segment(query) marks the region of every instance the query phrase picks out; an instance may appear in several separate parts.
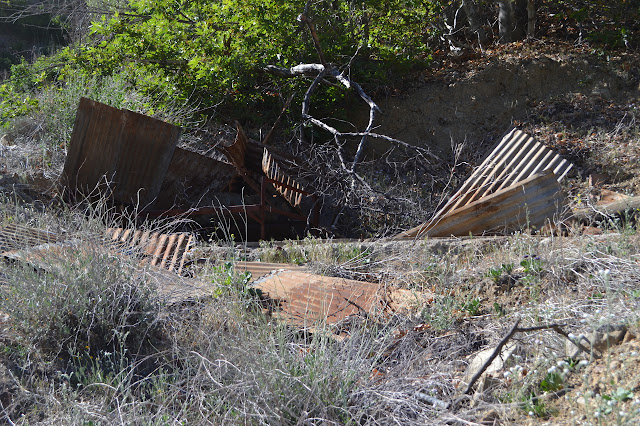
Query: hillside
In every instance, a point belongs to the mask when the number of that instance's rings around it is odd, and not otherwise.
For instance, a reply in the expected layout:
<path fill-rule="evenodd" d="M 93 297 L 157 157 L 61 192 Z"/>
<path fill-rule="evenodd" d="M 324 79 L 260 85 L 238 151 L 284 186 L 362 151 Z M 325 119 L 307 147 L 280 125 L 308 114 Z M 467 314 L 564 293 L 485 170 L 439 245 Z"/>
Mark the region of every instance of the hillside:
<path fill-rule="evenodd" d="M 199 239 L 184 254 L 186 261 L 182 276 L 153 266 L 130 246 L 109 246 L 104 239 L 105 229 L 134 228 L 140 231 L 168 233 L 185 230 L 181 222 L 140 223 L 129 215 L 121 216 L 106 202 L 66 205 L 54 186 L 62 171 L 67 147 L 49 144 L 51 134 L 70 136 L 68 127 L 52 129 L 46 117 L 26 117 L 0 139 L 0 251 L 4 253 L 0 271 L 0 414 L 6 424 L 636 424 L 640 418 L 639 240 L 634 210 L 586 225 L 566 220 L 553 232 L 543 235 L 520 232 L 504 236 L 418 239 L 414 241 L 305 239 L 248 243 L 227 232 L 226 238 Z M 640 191 L 640 135 L 636 118 L 640 104 L 640 56 L 630 51 L 610 52 L 551 41 L 493 46 L 484 52 L 436 53 L 432 64 L 396 86 L 375 92 L 382 114 L 376 131 L 435 152 L 443 164 L 425 166 L 401 192 L 422 195 L 406 205 L 424 207 L 396 224 L 416 225 L 430 216 L 440 198 L 448 196 L 508 129 L 516 125 L 575 164 L 575 172 L 563 185 L 569 207 L 594 206 L 605 190 L 636 196 Z M 363 281 L 389 292 L 402 289 L 408 297 L 398 306 L 388 303 L 379 310 L 350 306 L 356 313 L 334 322 L 304 320 L 283 321 L 278 312 L 286 302 L 268 299 L 242 267 L 245 261 L 275 262 L 278 270 Z M 204 131 L 188 133 L 183 144 L 202 149 L 234 136 L 228 126 L 213 124 Z M 50 92 L 46 111 L 73 116 L 77 92 L 61 100 Z M 390 146 L 377 142 L 369 144 L 367 179 Z M 502 355 L 470 386 L 473 376 L 499 345 Z M 355 108 L 347 114 L 357 124 L 366 111 Z M 287 130 L 280 130 L 279 145 L 287 146 Z M 32 238 L 48 241 L 34 249 Z"/>

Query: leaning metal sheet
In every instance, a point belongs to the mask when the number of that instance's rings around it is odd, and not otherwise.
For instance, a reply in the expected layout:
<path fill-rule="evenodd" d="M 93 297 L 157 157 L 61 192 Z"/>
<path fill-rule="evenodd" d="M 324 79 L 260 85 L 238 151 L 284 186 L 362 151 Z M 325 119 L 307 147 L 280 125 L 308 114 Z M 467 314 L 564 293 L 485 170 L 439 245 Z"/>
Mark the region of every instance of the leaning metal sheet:
<path fill-rule="evenodd" d="M 112 195 L 116 201 L 146 207 L 151 204 L 158 194 L 170 163 L 181 131 L 178 127 L 147 116 L 126 110 L 121 110 L 81 97 L 62 177 L 63 182 L 73 195 L 79 192 L 86 196 L 98 193 Z"/>

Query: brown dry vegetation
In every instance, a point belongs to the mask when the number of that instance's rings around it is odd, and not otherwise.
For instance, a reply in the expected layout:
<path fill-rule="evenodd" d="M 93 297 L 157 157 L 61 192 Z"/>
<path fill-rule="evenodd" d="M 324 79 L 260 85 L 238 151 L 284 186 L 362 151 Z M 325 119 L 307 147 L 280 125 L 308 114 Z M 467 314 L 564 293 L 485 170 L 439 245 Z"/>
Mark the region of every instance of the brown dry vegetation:
<path fill-rule="evenodd" d="M 206 264 L 192 267 L 192 276 L 210 286 L 210 296 L 170 306 L 160 298 L 150 270 L 139 270 L 128 256 L 105 251 L 98 244 L 40 259 L 39 267 L 5 261 L 0 270 L 0 398 L 3 421 L 8 424 L 522 424 L 636 424 L 640 416 L 639 238 L 632 214 L 600 223 L 601 235 L 583 235 L 578 225 L 566 222 L 566 236 L 517 234 L 503 237 L 476 237 L 405 242 L 330 243 L 314 239 L 264 244 L 255 250 L 228 241 L 199 243 L 196 253 L 219 253 Z M 601 188 L 589 188 L 586 179 L 592 172 L 606 175 L 604 188 L 634 194 L 638 191 L 638 57 L 630 53 L 612 57 L 570 47 L 511 45 L 463 61 L 445 55 L 410 88 L 380 104 L 393 112 L 382 130 L 404 140 L 438 146 L 445 157 L 450 141 L 466 144 L 452 177 L 462 180 L 481 154 L 514 123 L 574 161 L 578 172 L 567 184 L 568 204 L 592 203 Z M 223 255 L 230 262 L 249 256 L 264 261 L 306 262 L 315 272 L 370 280 L 427 294 L 390 317 L 356 317 L 335 326 L 317 324 L 313 333 L 284 325 L 263 314 L 240 274 L 221 265 Z M 61 166 L 61 152 L 45 150 L 32 138 L 40 129 L 29 122 L 26 132 L 5 137 L 0 148 L 0 225 L 18 223 L 65 234 L 68 240 L 95 241 L 112 217 L 110 212 L 64 207 L 49 190 Z M 557 324 L 574 338 L 618 331 L 620 336 L 594 351 L 575 355 L 567 345 L 567 338 L 547 328 L 513 335 L 514 351 L 501 368 L 484 376 L 470 394 L 464 393 L 472 360 L 479 351 L 492 350 L 518 319 L 522 328 Z M 336 326 L 349 337 L 334 339 Z"/>

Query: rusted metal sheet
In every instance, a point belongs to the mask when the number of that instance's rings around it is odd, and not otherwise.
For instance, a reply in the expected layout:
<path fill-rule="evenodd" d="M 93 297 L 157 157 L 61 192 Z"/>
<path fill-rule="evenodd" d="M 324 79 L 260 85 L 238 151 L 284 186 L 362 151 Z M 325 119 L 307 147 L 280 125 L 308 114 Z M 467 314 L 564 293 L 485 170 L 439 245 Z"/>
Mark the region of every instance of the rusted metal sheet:
<path fill-rule="evenodd" d="M 437 213 L 436 217 L 477 200 L 526 179 L 535 174 L 549 169 L 553 171 L 559 183 L 569 171 L 573 165 L 545 146 L 541 144 L 527 134 L 517 129 L 513 129 L 496 145 L 483 162 L 465 182 L 461 188 L 454 194 L 446 205 Z"/>
<path fill-rule="evenodd" d="M 185 233 L 164 234 L 157 232 L 118 228 L 108 228 L 105 233 L 105 237 L 109 245 L 118 249 L 126 254 L 139 256 L 143 259 L 141 263 L 149 263 L 180 274 L 183 272 L 186 259 L 189 251 L 194 242 L 193 235 Z"/>
<path fill-rule="evenodd" d="M 58 241 L 59 237 L 57 234 L 47 231 L 16 224 L 8 224 L 0 227 L 0 253 L 34 246 L 47 243 L 52 243 Z"/>
<path fill-rule="evenodd" d="M 271 181 L 277 191 L 294 207 L 299 207 L 302 200 L 303 194 L 308 194 L 297 181 L 285 173 L 266 148 L 263 150 L 262 169 L 264 173 Z"/>
<path fill-rule="evenodd" d="M 406 232 L 407 236 L 419 236 L 440 237 L 488 234 L 498 234 L 524 228 L 537 229 L 545 225 L 547 219 L 552 218 L 562 204 L 563 200 L 560 187 L 552 170 L 549 169 L 541 174 L 537 174 L 516 184 L 454 210 L 442 216 L 437 220 L 420 226 Z"/>
<path fill-rule="evenodd" d="M 184 207 L 195 207 L 199 205 L 212 205 L 216 193 L 227 191 L 230 182 L 237 173 L 233 165 L 190 151 L 177 147 L 175 151 L 157 199 L 154 208 L 163 210 Z"/>
<path fill-rule="evenodd" d="M 237 132 L 236 138 L 232 144 L 228 146 L 220 146 L 219 148 L 236 168 L 240 171 L 245 171 L 245 157 L 248 143 L 248 139 L 244 131 L 240 125 L 236 122 Z"/>
<path fill-rule="evenodd" d="M 77 112 L 74 127 L 62 176 L 62 182 L 74 195 L 78 192 L 87 195 L 97 192 L 111 194 L 116 201 L 145 207 L 151 204 L 159 193 L 173 155 L 181 130 L 177 127 L 162 121 L 130 111 L 118 109 L 81 97 Z"/>
<path fill-rule="evenodd" d="M 111 248 L 92 242 L 75 240 L 43 244 L 25 249 L 2 253 L 2 256 L 16 261 L 23 262 L 47 272 L 55 274 L 64 273 L 70 262 L 75 262 L 79 258 L 93 259 L 97 256 L 118 256 Z M 134 270 L 141 282 L 146 281 L 152 283 L 157 290 L 159 296 L 169 304 L 174 304 L 211 297 L 211 284 L 192 278 L 186 278 L 162 268 L 139 268 Z M 4 281 L 0 272 L 0 285 L 9 284 Z"/>
<path fill-rule="evenodd" d="M 472 233 L 495 233 L 498 228 L 504 230 L 518 226 L 528 225 L 518 217 L 508 220 L 500 214 L 496 214 L 499 210 L 490 210 L 499 205 L 523 208 L 526 203 L 529 217 L 528 226 L 538 226 L 554 214 L 549 206 L 553 204 L 557 210 L 561 203 L 558 184 L 571 169 L 573 165 L 522 131 L 513 129 L 499 142 L 480 165 L 441 209 L 434 216 L 429 222 L 399 234 L 397 238 L 412 238 L 424 236 L 463 236 Z M 487 215 L 478 223 L 483 223 L 488 228 L 480 229 L 475 225 L 470 228 L 465 220 L 453 221 L 448 217 L 455 214 L 460 215 L 460 210 L 468 206 L 486 206 L 476 212 L 477 215 Z M 518 196 L 512 200 L 504 200 L 504 193 Z M 549 203 L 545 204 L 538 197 L 549 196 Z M 444 224 L 456 222 L 456 227 L 449 227 Z M 525 181 L 528 192 L 522 192 Z M 486 203 L 495 203 L 492 208 Z M 540 209 L 540 204 L 547 207 Z M 496 193 L 501 195 L 492 198 Z M 551 180 L 556 180 L 555 186 Z"/>
<path fill-rule="evenodd" d="M 239 261 L 234 264 L 235 270 L 239 272 L 251 272 L 251 281 L 255 281 L 267 275 L 285 270 L 299 271 L 304 269 L 303 267 L 296 265 L 279 263 L 257 262 Z"/>
<path fill-rule="evenodd" d="M 269 299 L 275 307 L 274 315 L 290 324 L 302 327 L 312 327 L 319 322 L 325 322 L 331 324 L 341 321 L 352 315 L 369 315 L 386 314 L 398 308 L 399 303 L 406 303 L 409 298 L 406 294 L 400 291 L 392 292 L 377 284 L 334 277 L 321 276 L 298 270 L 286 270 L 275 272 L 255 282 L 253 286 Z M 394 298 L 398 299 L 395 303 Z"/>

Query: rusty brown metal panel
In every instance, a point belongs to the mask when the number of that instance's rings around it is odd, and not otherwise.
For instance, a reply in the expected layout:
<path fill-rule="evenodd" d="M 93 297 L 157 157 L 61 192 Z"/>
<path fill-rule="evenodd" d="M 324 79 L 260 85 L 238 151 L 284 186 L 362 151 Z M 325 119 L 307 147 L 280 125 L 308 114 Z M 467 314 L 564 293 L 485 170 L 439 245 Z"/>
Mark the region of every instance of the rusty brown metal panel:
<path fill-rule="evenodd" d="M 251 272 L 251 282 L 270 274 L 285 270 L 290 270 L 294 271 L 303 270 L 304 268 L 298 265 L 278 263 L 260 262 L 238 261 L 234 265 L 236 271 L 241 272 Z"/>
<path fill-rule="evenodd" d="M 306 272 L 286 270 L 275 273 L 255 283 L 255 288 L 260 289 L 263 294 L 274 301 L 278 310 L 277 315 L 291 324 L 304 327 L 313 325 L 319 321 L 325 321 L 329 324 L 338 322 L 351 315 L 383 313 L 387 306 L 387 293 L 380 285 L 376 284 L 340 278 L 315 275 Z"/>
<path fill-rule="evenodd" d="M 215 193 L 226 191 L 230 182 L 237 172 L 233 165 L 187 150 L 177 147 L 175 151 L 154 207 L 156 209 L 163 210 L 182 207 L 195 207 L 203 204 L 208 205 L 212 204 Z"/>
<path fill-rule="evenodd" d="M 117 248 L 127 254 L 137 255 L 142 258 L 141 263 L 147 263 L 155 265 L 181 274 L 189 251 L 193 243 L 193 236 L 185 233 L 163 234 L 155 232 L 117 228 L 108 228 L 105 232 L 105 238 L 110 245 Z"/>
<path fill-rule="evenodd" d="M 302 192 L 298 191 L 304 191 L 304 188 L 290 176 L 285 173 L 266 148 L 264 148 L 262 162 L 262 169 L 267 177 L 282 184 L 281 186 L 276 183 L 273 184 L 275 189 L 294 207 L 299 207 L 302 200 Z"/>
<path fill-rule="evenodd" d="M 412 237 L 437 237 L 460 236 L 488 234 L 497 234 L 524 228 L 541 228 L 547 219 L 552 218 L 558 212 L 563 200 L 560 187 L 556 177 L 552 170 L 548 170 L 543 173 L 531 177 L 474 202 L 447 213 L 434 222 L 422 225 L 406 232 Z"/>
<path fill-rule="evenodd" d="M 495 147 L 487 156 L 481 165 L 475 170 L 473 174 L 434 217 L 436 219 L 450 211 L 514 184 L 544 170 L 552 169 L 560 182 L 573 165 L 565 160 L 548 148 L 537 142 L 529 135 L 517 129 L 512 129 Z"/>
<path fill-rule="evenodd" d="M 81 97 L 61 181 L 73 193 L 94 194 L 96 190 L 112 195 L 116 201 L 139 205 L 145 207 L 153 202 L 158 194 L 170 163 L 181 131 L 178 127 L 162 121 L 127 110 L 121 110 Z"/>
<path fill-rule="evenodd" d="M 248 143 L 248 139 L 244 131 L 240 125 L 236 122 L 237 132 L 236 138 L 232 144 L 228 146 L 220 146 L 219 148 L 225 155 L 233 166 L 235 166 L 240 171 L 245 171 L 245 157 Z"/>
<path fill-rule="evenodd" d="M 560 182 L 569 171 L 573 165 L 548 148 L 536 141 L 532 137 L 517 129 L 513 129 L 498 143 L 481 164 L 464 183 L 461 187 L 433 217 L 429 222 L 399 234 L 398 238 L 415 237 L 419 235 L 431 235 L 431 232 L 425 234 L 426 230 L 433 228 L 434 224 L 441 223 L 453 212 L 466 206 L 480 201 L 484 201 L 492 195 L 523 182 L 532 177 L 547 171 L 553 172 L 556 181 Z M 468 235 L 469 231 L 465 232 L 461 229 L 452 235 Z M 534 203 L 530 203 L 529 210 L 533 209 Z M 541 211 L 532 214 L 545 213 Z"/>

